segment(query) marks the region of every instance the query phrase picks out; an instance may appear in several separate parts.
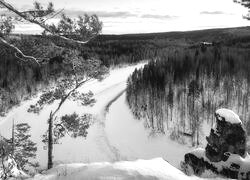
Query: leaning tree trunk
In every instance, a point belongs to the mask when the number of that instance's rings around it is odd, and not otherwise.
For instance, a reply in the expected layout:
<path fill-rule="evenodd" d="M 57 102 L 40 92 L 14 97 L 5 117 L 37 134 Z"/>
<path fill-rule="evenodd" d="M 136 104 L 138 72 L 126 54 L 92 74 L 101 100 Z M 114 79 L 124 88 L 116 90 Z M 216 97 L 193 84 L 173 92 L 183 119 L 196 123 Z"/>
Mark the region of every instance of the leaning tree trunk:
<path fill-rule="evenodd" d="M 62 98 L 57 108 L 54 112 L 51 111 L 48 122 L 49 126 L 48 127 L 48 163 L 47 168 L 50 169 L 53 167 L 53 154 L 52 156 L 53 150 L 53 122 L 55 115 L 60 109 L 63 104 L 74 91 L 75 91 L 82 85 L 92 79 L 90 78 L 85 80 L 84 80 L 81 82 L 76 82 L 76 86 L 72 90 L 67 93 L 67 95 Z"/>

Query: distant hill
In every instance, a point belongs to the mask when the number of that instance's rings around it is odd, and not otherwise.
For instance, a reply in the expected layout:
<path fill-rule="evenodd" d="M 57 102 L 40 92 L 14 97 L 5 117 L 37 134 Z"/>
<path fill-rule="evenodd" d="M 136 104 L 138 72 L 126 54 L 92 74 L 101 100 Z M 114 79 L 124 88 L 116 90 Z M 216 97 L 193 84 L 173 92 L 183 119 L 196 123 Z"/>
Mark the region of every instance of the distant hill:
<path fill-rule="evenodd" d="M 203 30 L 185 31 L 166 32 L 160 33 L 151 33 L 135 34 L 113 35 L 101 35 L 96 38 L 96 40 L 101 41 L 109 41 L 120 40 L 118 41 L 127 40 L 150 40 L 169 39 L 173 40 L 182 39 L 193 43 L 198 42 L 204 41 L 213 42 L 230 42 L 238 40 L 241 41 L 245 42 L 249 42 L 250 40 L 250 26 L 245 26 L 247 27 L 224 28 L 210 29 Z"/>
<path fill-rule="evenodd" d="M 221 38 L 239 37 L 243 37 L 250 36 L 250 26 L 246 26 L 247 27 L 222 28 L 210 29 L 201 30 L 185 31 L 162 32 L 158 33 L 150 33 L 132 34 L 112 35 L 101 35 L 99 36 L 100 40 L 117 40 L 142 39 L 147 40 L 159 38 L 166 38 L 179 39 L 184 38 L 189 39 L 194 41 L 201 40 L 205 41 L 206 40 L 214 41 L 221 40 L 225 40 Z"/>
<path fill-rule="evenodd" d="M 169 42 L 178 40 L 179 41 L 191 43 L 204 42 L 202 41 L 211 42 L 219 42 L 229 44 L 227 43 L 236 42 L 250 42 L 250 26 L 247 26 L 243 27 L 224 28 L 208 29 L 203 30 L 183 31 L 164 32 L 154 33 L 146 33 L 132 34 L 112 35 L 102 34 L 98 36 L 88 44 L 93 44 L 105 42 L 105 43 L 109 42 L 120 41 L 151 41 L 156 42 L 160 40 L 166 40 Z M 40 35 L 22 35 L 24 37 L 34 36 L 35 37 L 40 37 Z M 19 34 L 15 34 L 14 37 L 16 38 L 21 35 Z"/>

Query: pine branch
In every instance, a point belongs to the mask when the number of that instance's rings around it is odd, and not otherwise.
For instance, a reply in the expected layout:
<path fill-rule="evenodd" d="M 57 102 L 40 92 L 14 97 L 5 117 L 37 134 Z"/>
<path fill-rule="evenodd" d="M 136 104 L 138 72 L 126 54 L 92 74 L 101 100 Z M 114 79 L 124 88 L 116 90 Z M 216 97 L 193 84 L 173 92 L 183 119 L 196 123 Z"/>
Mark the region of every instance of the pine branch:
<path fill-rule="evenodd" d="M 47 10 L 44 10 L 42 6 L 38 3 L 35 2 L 35 10 L 24 11 L 20 11 L 7 2 L 3 0 L 0 0 L 0 6 L 1 8 L 5 8 L 10 11 L 17 15 L 19 18 L 27 21 L 33 24 L 35 24 L 41 27 L 46 32 L 67 42 L 72 43 L 77 45 L 81 44 L 85 44 L 87 43 L 92 39 L 101 31 L 102 23 L 100 22 L 99 21 L 97 16 L 93 15 L 93 21 L 94 22 L 90 21 L 85 24 L 78 24 L 80 29 L 76 29 L 70 33 L 69 33 L 65 30 L 61 30 L 60 27 L 56 27 L 55 25 L 51 25 L 44 23 L 48 20 L 54 17 L 59 14 L 63 11 L 63 9 L 57 12 L 54 11 L 53 5 L 52 3 L 48 6 Z M 0 36 L 0 41 L 6 45 L 10 47 L 16 51 L 15 56 L 19 59 L 23 61 L 34 61 L 38 64 L 40 64 L 40 62 L 39 58 L 38 58 L 24 54 L 19 48 L 12 44 L 8 42 L 3 38 L 5 36 Z M 84 38 L 82 39 L 88 39 L 86 40 L 77 40 L 73 38 L 69 38 L 69 36 L 67 35 L 79 35 Z M 88 26 L 89 24 L 90 28 L 85 32 L 80 28 L 85 28 Z M 79 16 L 80 20 L 76 22 L 80 23 L 83 22 L 83 18 Z M 89 20 L 89 16 L 85 15 L 88 19 Z M 64 19 L 60 22 L 62 22 L 66 19 Z M 65 15 L 63 17 L 67 18 Z M 95 26 L 97 27 L 91 27 L 93 26 L 91 25 Z M 45 57 L 43 60 L 46 59 Z"/>
<path fill-rule="evenodd" d="M 81 44 L 85 44 L 90 40 L 85 41 L 73 40 L 75 39 L 68 38 L 58 33 L 56 33 L 48 26 L 43 22 L 40 21 L 35 18 L 31 18 L 26 15 L 26 14 L 19 11 L 11 5 L 8 3 L 2 0 L 0 0 L 0 5 L 1 5 L 6 8 L 10 11 L 14 13 L 20 17 L 31 23 L 35 24 L 39 26 L 53 35 L 62 39 L 65 40 L 75 43 Z"/>

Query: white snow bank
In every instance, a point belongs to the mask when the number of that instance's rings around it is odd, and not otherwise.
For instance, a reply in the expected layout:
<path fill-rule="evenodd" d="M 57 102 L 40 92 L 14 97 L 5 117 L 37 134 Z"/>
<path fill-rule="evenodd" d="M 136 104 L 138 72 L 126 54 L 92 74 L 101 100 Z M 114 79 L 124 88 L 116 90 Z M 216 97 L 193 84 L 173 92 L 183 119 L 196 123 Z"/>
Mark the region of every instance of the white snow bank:
<path fill-rule="evenodd" d="M 216 111 L 216 115 L 219 115 L 221 118 L 219 118 L 219 120 L 223 120 L 222 119 L 222 117 L 226 119 L 224 120 L 233 124 L 235 124 L 242 123 L 242 122 L 237 114 L 233 112 L 234 111 L 228 109 L 222 108 L 223 109 L 219 109 Z"/>
<path fill-rule="evenodd" d="M 80 179 L 89 180 L 111 180 L 118 179 L 116 180 L 133 179 L 140 180 L 144 179 L 151 180 L 157 179 L 168 180 L 197 180 L 202 179 L 194 176 L 190 177 L 185 175 L 184 173 L 172 166 L 167 162 L 161 158 L 154 158 L 156 159 L 148 160 L 126 161 L 111 163 L 106 162 L 102 163 L 80 164 L 72 164 L 60 165 L 42 175 L 42 174 L 37 175 L 32 179 L 37 180 L 67 180 L 65 179 L 76 180 Z"/>

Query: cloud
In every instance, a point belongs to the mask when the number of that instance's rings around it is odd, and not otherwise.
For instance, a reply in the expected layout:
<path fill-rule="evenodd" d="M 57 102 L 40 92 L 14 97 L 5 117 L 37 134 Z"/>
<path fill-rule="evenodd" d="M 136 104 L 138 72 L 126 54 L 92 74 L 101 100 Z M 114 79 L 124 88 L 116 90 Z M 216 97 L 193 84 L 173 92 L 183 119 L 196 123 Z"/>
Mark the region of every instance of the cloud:
<path fill-rule="evenodd" d="M 152 19 L 173 19 L 178 17 L 176 16 L 167 15 L 151 14 L 142 14 L 139 12 L 120 11 L 90 11 L 78 10 L 64 9 L 62 12 L 66 14 L 68 16 L 73 18 L 77 17 L 81 15 L 82 16 L 85 14 L 91 15 L 94 14 L 101 18 L 125 18 L 132 17 Z M 15 14 L 10 12 L 6 10 L 7 11 L 2 11 L 1 10 L 0 15 L 3 14 L 11 16 L 16 16 Z M 60 14 L 59 14 L 54 17 L 55 18 L 60 17 Z M 58 11 L 60 11 L 59 9 Z"/>
<path fill-rule="evenodd" d="M 170 19 L 177 18 L 177 16 L 166 15 L 162 15 L 150 14 L 145 14 L 139 17 L 144 18 L 159 19 Z"/>
<path fill-rule="evenodd" d="M 94 13 L 101 17 L 118 17 L 122 18 L 131 17 L 137 17 L 137 15 L 129 12 L 106 12 L 102 11 L 103 12 L 99 12 L 101 11 Z"/>
<path fill-rule="evenodd" d="M 166 15 L 150 14 L 144 14 L 140 15 L 140 13 L 131 12 L 127 11 L 92 11 L 72 10 L 64 10 L 64 13 L 72 17 L 76 17 L 80 15 L 84 15 L 85 13 L 90 15 L 92 14 L 96 14 L 98 17 L 103 18 L 120 18 L 137 17 L 143 18 L 160 19 L 170 19 L 177 18 L 177 16 Z"/>
<path fill-rule="evenodd" d="M 209 15 L 219 15 L 228 14 L 228 13 L 221 11 L 204 11 L 200 12 L 200 14 Z"/>
<path fill-rule="evenodd" d="M 115 11 L 111 12 L 105 11 L 88 11 L 72 10 L 66 10 L 63 12 L 69 16 L 71 16 L 75 17 L 81 15 L 87 14 L 92 15 L 90 14 L 95 14 L 100 17 L 107 18 L 123 18 L 132 17 L 136 17 L 139 15 L 126 11 Z"/>
<path fill-rule="evenodd" d="M 83 16 L 85 14 L 91 15 L 94 14 L 98 15 L 98 17 L 107 18 L 121 18 L 134 17 L 138 17 L 138 15 L 130 12 L 124 11 L 114 11 L 110 12 L 106 11 L 90 11 L 74 10 L 70 10 L 66 9 L 62 11 L 68 16 L 71 17 L 77 17 L 81 15 Z M 4 15 L 3 14 L 10 16 L 16 16 L 15 14 L 6 10 L 4 10 L 0 12 L 0 15 Z M 58 17 L 61 15 L 59 14 L 56 16 L 54 17 Z M 60 11 L 59 9 L 58 11 Z"/>

